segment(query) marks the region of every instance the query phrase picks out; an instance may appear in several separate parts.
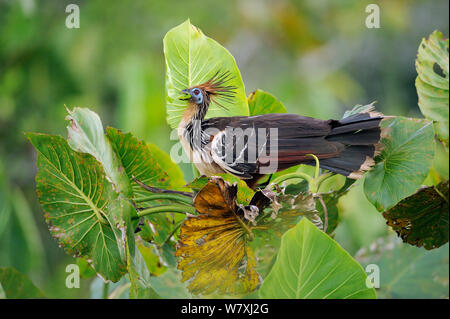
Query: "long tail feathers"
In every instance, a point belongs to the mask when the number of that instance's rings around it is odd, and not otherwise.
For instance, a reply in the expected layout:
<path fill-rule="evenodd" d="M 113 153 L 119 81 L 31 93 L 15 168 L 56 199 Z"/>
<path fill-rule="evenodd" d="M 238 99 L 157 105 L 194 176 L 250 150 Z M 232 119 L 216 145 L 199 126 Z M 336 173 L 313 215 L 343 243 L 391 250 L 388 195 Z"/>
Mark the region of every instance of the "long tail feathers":
<path fill-rule="evenodd" d="M 327 141 L 344 144 L 345 148 L 341 151 L 340 156 L 321 160 L 320 163 L 321 167 L 353 179 L 361 178 L 364 173 L 372 168 L 375 164 L 374 158 L 378 155 L 381 150 L 381 146 L 380 141 L 384 134 L 384 130 L 380 126 L 381 121 L 385 118 L 383 114 L 376 112 L 372 109 L 350 116 L 339 121 L 331 121 L 332 129 L 330 133 L 326 138 Z"/>

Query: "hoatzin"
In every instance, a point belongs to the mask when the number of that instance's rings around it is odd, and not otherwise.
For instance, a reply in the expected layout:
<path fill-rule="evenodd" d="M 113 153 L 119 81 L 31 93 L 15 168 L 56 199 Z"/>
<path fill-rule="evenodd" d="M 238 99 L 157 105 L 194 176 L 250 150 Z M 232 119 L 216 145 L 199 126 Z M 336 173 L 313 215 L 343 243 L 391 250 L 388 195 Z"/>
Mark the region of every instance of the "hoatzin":
<path fill-rule="evenodd" d="M 221 173 L 230 173 L 244 180 L 253 189 L 261 177 L 300 164 L 316 165 L 311 153 L 319 159 L 321 168 L 355 179 L 359 178 L 375 164 L 373 158 L 376 154 L 381 134 L 380 122 L 383 118 L 382 114 L 372 110 L 352 115 L 341 120 L 323 120 L 292 114 L 269 114 L 250 116 L 219 117 L 204 119 L 212 100 L 221 107 L 220 99 L 232 101 L 236 88 L 226 83 L 232 78 L 229 72 L 217 72 L 211 79 L 204 83 L 183 90 L 181 99 L 189 102 L 178 127 L 178 135 L 184 149 L 201 174 L 208 176 Z"/>

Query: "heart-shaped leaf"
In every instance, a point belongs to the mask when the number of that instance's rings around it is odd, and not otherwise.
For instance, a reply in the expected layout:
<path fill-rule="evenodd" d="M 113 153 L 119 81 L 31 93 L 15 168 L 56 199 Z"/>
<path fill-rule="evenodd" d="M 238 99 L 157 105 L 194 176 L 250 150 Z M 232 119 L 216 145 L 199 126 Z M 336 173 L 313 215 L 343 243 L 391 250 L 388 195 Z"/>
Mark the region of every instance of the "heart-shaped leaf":
<path fill-rule="evenodd" d="M 449 38 L 445 39 L 442 33 L 438 31 L 434 31 L 428 39 L 423 39 L 419 47 L 416 63 L 416 68 L 418 75 L 416 82 L 416 87 L 419 99 L 418 103 L 422 113 L 428 119 L 435 121 L 435 126 L 438 137 L 448 145 L 449 135 Z"/>
<path fill-rule="evenodd" d="M 166 173 L 161 168 L 149 147 L 144 142 L 137 139 L 130 133 L 124 133 L 114 128 L 108 127 L 105 136 L 102 123 L 98 115 L 94 112 L 85 108 L 74 108 L 67 118 L 72 124 L 68 126 L 69 144 L 76 151 L 90 154 L 96 158 L 102 165 L 110 182 L 113 183 L 114 189 L 125 197 L 130 198 L 146 206 L 154 204 L 155 200 L 145 201 L 142 200 L 150 194 L 133 180 L 133 176 L 143 183 L 159 188 L 168 188 L 173 186 Z M 164 241 L 173 228 L 173 216 L 161 214 L 147 217 L 154 225 L 153 239 L 158 243 Z M 114 213 L 114 222 L 121 225 L 121 231 L 126 231 L 130 243 L 134 240 L 133 233 L 134 228 L 130 221 L 129 225 L 123 222 L 130 217 Z M 170 161 L 162 157 L 164 153 L 153 146 L 154 152 L 158 154 L 159 158 L 165 160 L 165 165 L 175 171 Z M 116 233 L 118 240 L 122 242 L 120 246 L 122 255 L 126 254 L 121 234 Z M 132 256 L 134 252 L 134 244 L 129 245 Z M 126 212 L 122 208 L 113 212 Z M 121 206 L 127 206 L 123 198 Z M 132 214 L 131 210 L 127 210 Z"/>
<path fill-rule="evenodd" d="M 286 113 L 287 111 L 285 107 L 276 97 L 269 93 L 259 89 L 256 90 L 249 95 L 248 100 L 249 113 L 251 116 L 256 115 L 266 114 L 273 113 Z"/>
<path fill-rule="evenodd" d="M 256 289 L 259 283 L 259 276 L 254 269 L 256 261 L 252 251 L 247 242 L 249 233 L 244 217 L 238 215 L 238 207 L 236 203 L 237 185 L 232 185 L 220 178 L 212 178 L 208 183 L 196 196 L 194 200 L 194 205 L 199 214 L 198 216 L 189 216 L 185 221 L 180 233 L 180 238 L 175 256 L 180 257 L 177 268 L 183 271 L 183 281 L 191 280 L 188 287 L 193 294 L 210 294 L 218 290 L 221 294 L 232 293 L 245 293 Z"/>
<path fill-rule="evenodd" d="M 366 287 L 366 274 L 360 265 L 332 239 L 316 227 L 305 217 L 298 224 L 283 235 L 280 249 L 275 264 L 261 286 L 259 293 L 261 298 L 290 299 L 332 299 L 363 298 L 376 298 L 375 289 Z"/>
<path fill-rule="evenodd" d="M 105 278 L 117 282 L 126 271 L 126 265 L 121 255 L 114 230 L 115 225 L 112 221 L 112 209 L 116 214 L 121 205 L 117 205 L 118 195 L 113 189 L 104 172 L 103 168 L 95 158 L 88 154 L 74 152 L 62 137 L 28 132 L 27 136 L 38 152 L 36 183 L 36 189 L 40 203 L 46 213 L 45 217 L 52 234 L 69 254 L 92 259 L 95 270 Z"/>
<path fill-rule="evenodd" d="M 382 125 L 388 134 L 382 141 L 384 148 L 376 159 L 377 164 L 366 175 L 364 183 L 364 191 L 369 201 L 380 211 L 385 211 L 397 204 L 402 199 L 412 194 L 419 188 L 426 177 L 432 164 L 435 148 L 433 128 L 430 121 L 397 117 L 396 118 L 383 121 Z"/>
<path fill-rule="evenodd" d="M 172 129 L 177 127 L 187 106 L 187 102 L 179 99 L 181 96 L 180 91 L 206 82 L 212 78 L 217 72 L 228 72 L 230 79 L 226 84 L 235 87 L 235 94 L 231 100 L 217 98 L 222 107 L 213 101 L 206 116 L 209 117 L 227 116 L 238 115 L 248 115 L 248 108 L 247 99 L 239 70 L 233 57 L 227 50 L 214 40 L 205 36 L 202 31 L 194 26 L 188 20 L 167 32 L 163 41 L 166 66 L 167 114 L 167 120 Z"/>

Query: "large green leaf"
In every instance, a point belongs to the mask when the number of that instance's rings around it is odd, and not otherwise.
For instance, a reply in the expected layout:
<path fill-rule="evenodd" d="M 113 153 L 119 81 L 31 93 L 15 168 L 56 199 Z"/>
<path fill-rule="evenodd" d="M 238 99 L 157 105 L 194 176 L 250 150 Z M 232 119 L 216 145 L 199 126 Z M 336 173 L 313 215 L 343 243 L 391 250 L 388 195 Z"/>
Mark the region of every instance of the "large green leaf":
<path fill-rule="evenodd" d="M 418 75 L 416 82 L 416 87 L 419 99 L 418 103 L 422 113 L 428 119 L 435 121 L 435 126 L 438 137 L 448 145 L 449 135 L 449 42 L 448 37 L 446 40 L 440 31 L 434 31 L 428 39 L 423 39 L 419 47 L 416 63 L 416 68 Z"/>
<path fill-rule="evenodd" d="M 435 148 L 433 128 L 430 121 L 397 117 L 394 119 L 385 120 L 382 124 L 388 135 L 382 142 L 384 148 L 376 159 L 377 163 L 372 170 L 367 173 L 364 183 L 364 191 L 369 201 L 380 211 L 384 211 L 392 207 L 404 198 L 414 193 L 421 185 L 427 175 L 432 164 Z"/>
<path fill-rule="evenodd" d="M 262 298 L 317 299 L 376 298 L 375 289 L 366 287 L 366 275 L 361 266 L 344 250 L 332 239 L 317 228 L 308 219 L 304 218 L 283 236 L 280 249 L 275 263 L 271 271 L 263 283 L 259 293 Z"/>
<path fill-rule="evenodd" d="M 387 220 L 387 224 L 393 228 L 406 243 L 420 247 L 422 246 L 427 249 L 433 249 L 441 246 L 448 242 L 449 238 L 449 182 L 447 181 L 435 186 L 421 188 L 418 192 L 400 202 L 395 206 L 382 214 Z"/>
<path fill-rule="evenodd" d="M 120 194 L 116 200 L 110 203 L 110 220 L 114 225 L 113 230 L 115 234 L 119 249 L 122 259 L 126 260 L 126 250 L 129 248 L 132 256 L 134 253 L 134 227 L 136 222 L 132 223 L 132 216 L 137 217 L 134 209 L 129 203 L 128 198 L 132 195 L 132 191 L 129 179 L 124 169 L 120 159 L 109 140 L 104 134 L 103 125 L 99 116 L 94 112 L 86 108 L 75 107 L 72 111 L 68 110 L 69 115 L 65 118 L 70 121 L 70 126 L 67 127 L 68 131 L 68 144 L 75 151 L 92 155 L 100 162 L 105 172 L 107 179 L 113 186 L 115 192 Z M 123 240 L 125 235 L 128 239 L 127 241 Z M 126 242 L 131 243 L 128 248 Z"/>
<path fill-rule="evenodd" d="M 126 247 L 122 239 L 122 233 L 127 232 L 130 252 L 134 255 L 133 232 L 134 228 L 129 216 L 134 214 L 126 202 L 130 197 L 137 201 L 150 193 L 133 181 L 133 176 L 145 184 L 160 188 L 168 188 L 172 186 L 166 173 L 162 170 L 153 154 L 144 142 L 137 139 L 130 133 L 125 134 L 116 129 L 108 127 L 106 136 L 105 136 L 102 123 L 98 115 L 86 108 L 74 108 L 67 118 L 72 122 L 68 129 L 70 146 L 77 151 L 91 154 L 101 163 L 104 168 L 109 181 L 114 184 L 114 190 L 121 193 L 120 207 L 113 210 L 113 220 L 117 227 L 116 235 L 119 242 L 121 255 L 125 256 Z M 156 232 L 155 237 L 164 241 L 166 236 L 173 228 L 172 217 L 162 214 L 147 218 L 154 222 Z"/>
<path fill-rule="evenodd" d="M 430 251 L 404 244 L 394 235 L 385 238 L 381 238 L 362 249 L 356 254 L 355 258 L 365 267 L 370 264 L 377 265 L 380 272 L 380 286 L 377 290 L 377 295 L 381 298 L 449 298 L 449 249 L 448 245 L 443 246 L 438 249 Z"/>
<path fill-rule="evenodd" d="M 252 115 L 257 115 L 275 113 L 286 113 L 287 111 L 285 107 L 276 97 L 269 93 L 259 89 L 251 93 L 248 98 L 249 115 L 254 116 Z"/>
<path fill-rule="evenodd" d="M 92 259 L 94 268 L 105 278 L 114 281 L 118 281 L 126 271 L 126 265 L 120 253 L 114 230 L 115 226 L 111 221 L 112 217 L 112 210 L 116 210 L 121 206 L 117 204 L 117 194 L 108 180 L 101 165 L 91 155 L 74 152 L 62 137 L 28 132 L 27 136 L 38 152 L 36 183 L 37 196 L 45 212 L 45 217 L 52 234 L 69 254 L 85 257 Z"/>
<path fill-rule="evenodd" d="M 226 110 L 213 102 L 210 107 L 208 112 L 207 117 L 227 116 L 236 115 L 248 115 L 248 107 L 244 87 L 239 70 L 233 57 L 227 50 L 214 40 L 205 36 L 202 31 L 194 26 L 188 20 L 172 29 L 165 36 L 163 41 L 166 66 L 167 113 L 167 121 L 172 128 L 177 127 L 187 106 L 187 102 L 179 100 L 181 90 L 207 82 L 213 76 L 218 72 L 229 72 L 232 77 L 226 84 L 235 87 L 236 93 L 231 101 L 219 98 L 219 103 L 224 106 Z"/>
<path fill-rule="evenodd" d="M 5 268 L 0 268 L 0 299 L 1 297 L 1 292 L 3 287 L 3 293 L 5 298 L 12 299 L 44 298 L 45 298 L 43 292 L 32 283 L 26 276 L 19 272 L 15 269 L 11 267 Z"/>

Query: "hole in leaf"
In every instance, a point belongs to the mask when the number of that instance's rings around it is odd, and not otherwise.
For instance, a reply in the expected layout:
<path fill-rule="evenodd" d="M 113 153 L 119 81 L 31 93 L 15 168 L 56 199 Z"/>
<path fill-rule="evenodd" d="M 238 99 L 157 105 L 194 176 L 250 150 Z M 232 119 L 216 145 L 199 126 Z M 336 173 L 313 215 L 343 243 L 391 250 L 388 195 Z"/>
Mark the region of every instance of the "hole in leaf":
<path fill-rule="evenodd" d="M 443 78 L 446 78 L 446 75 L 445 75 L 443 70 L 438 63 L 434 63 L 433 67 L 433 71 L 437 74 Z"/>

